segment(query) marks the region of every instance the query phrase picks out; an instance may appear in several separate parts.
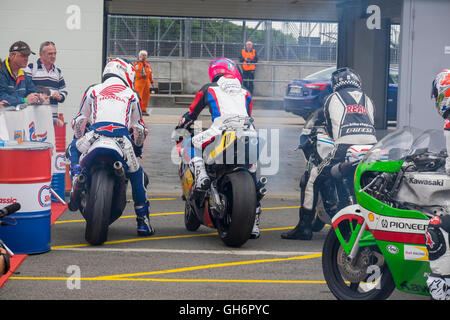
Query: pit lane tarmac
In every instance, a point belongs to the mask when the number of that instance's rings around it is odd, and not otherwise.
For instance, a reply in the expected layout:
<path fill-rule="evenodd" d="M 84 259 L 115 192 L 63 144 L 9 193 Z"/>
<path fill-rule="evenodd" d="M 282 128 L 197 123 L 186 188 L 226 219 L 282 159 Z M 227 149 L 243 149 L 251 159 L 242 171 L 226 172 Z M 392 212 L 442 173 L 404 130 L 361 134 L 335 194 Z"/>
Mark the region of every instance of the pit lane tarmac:
<path fill-rule="evenodd" d="M 323 241 L 330 226 L 315 234 L 312 241 L 282 240 L 280 234 L 290 229 L 297 223 L 299 206 L 296 199 L 267 198 L 263 200 L 263 212 L 261 218 L 261 238 L 251 239 L 240 248 L 231 248 L 224 245 L 215 230 L 202 226 L 195 232 L 188 232 L 184 226 L 184 202 L 177 196 L 169 195 L 164 197 L 150 197 L 151 209 L 151 222 L 157 232 L 151 237 L 137 237 L 133 204 L 129 202 L 121 218 L 110 226 L 108 240 L 101 246 L 90 246 L 84 239 L 85 223 L 80 213 L 67 211 L 53 224 L 51 250 L 45 254 L 30 255 L 0 291 L 0 300 L 24 299 L 37 300 L 192 300 L 334 300 L 323 278 L 321 263 L 321 253 Z M 416 296 L 395 293 L 391 299 L 422 299 Z"/>

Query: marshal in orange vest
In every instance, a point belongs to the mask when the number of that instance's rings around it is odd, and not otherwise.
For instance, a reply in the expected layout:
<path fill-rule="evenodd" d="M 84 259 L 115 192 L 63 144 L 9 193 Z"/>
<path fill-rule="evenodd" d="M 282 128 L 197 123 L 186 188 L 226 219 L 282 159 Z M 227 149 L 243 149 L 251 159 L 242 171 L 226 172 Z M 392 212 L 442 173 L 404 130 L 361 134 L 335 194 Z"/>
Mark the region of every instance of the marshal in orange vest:
<path fill-rule="evenodd" d="M 255 49 L 250 50 L 252 51 L 247 51 L 246 49 L 242 49 L 241 54 L 242 59 L 243 57 L 243 64 L 242 66 L 244 71 L 251 71 L 256 69 L 256 65 L 253 63 L 252 63 L 255 59 L 256 55 Z M 252 62 L 249 62 L 245 59 L 250 59 Z"/>

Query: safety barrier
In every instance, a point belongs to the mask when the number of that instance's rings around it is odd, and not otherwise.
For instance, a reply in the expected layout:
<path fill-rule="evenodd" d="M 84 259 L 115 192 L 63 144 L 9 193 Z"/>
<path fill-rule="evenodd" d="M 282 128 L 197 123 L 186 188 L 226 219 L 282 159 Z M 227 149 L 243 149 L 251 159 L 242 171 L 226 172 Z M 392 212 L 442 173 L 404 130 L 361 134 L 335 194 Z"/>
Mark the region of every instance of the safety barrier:
<path fill-rule="evenodd" d="M 0 239 L 16 254 L 30 254 L 46 252 L 50 250 L 51 202 L 51 172 L 52 144 L 45 142 L 25 141 L 19 144 L 7 143 L 0 147 L 0 207 L 13 203 L 20 203 L 21 209 L 6 218 L 10 224 L 0 227 Z"/>
<path fill-rule="evenodd" d="M 52 175 L 59 174 L 58 176 L 54 176 L 54 181 L 58 191 L 57 193 L 51 185 L 50 192 L 54 198 L 65 205 L 64 196 L 65 180 L 61 174 L 65 174 L 65 160 L 64 156 L 65 146 L 65 127 L 60 130 L 56 129 L 58 133 L 58 144 L 56 140 L 51 108 L 49 105 L 19 105 L 15 107 L 8 107 L 0 109 L 0 140 L 7 141 L 49 142 L 52 146 L 51 169 Z M 30 161 L 27 165 L 31 166 L 36 165 Z"/>
<path fill-rule="evenodd" d="M 66 125 L 65 123 L 61 126 L 55 126 L 55 148 L 54 167 L 52 171 L 52 180 L 51 184 L 52 188 L 59 197 L 59 198 L 52 194 L 52 202 L 60 202 L 60 199 L 65 199 L 66 170 L 66 161 L 65 157 L 66 141 Z M 58 118 L 64 122 L 63 114 L 60 114 Z"/>

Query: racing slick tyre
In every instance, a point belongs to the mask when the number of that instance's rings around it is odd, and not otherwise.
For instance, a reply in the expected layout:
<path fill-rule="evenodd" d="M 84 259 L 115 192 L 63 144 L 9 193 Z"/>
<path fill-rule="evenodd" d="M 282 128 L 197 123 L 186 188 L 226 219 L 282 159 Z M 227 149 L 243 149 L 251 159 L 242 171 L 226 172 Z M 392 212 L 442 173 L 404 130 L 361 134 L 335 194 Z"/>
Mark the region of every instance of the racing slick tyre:
<path fill-rule="evenodd" d="M 243 171 L 236 171 L 226 175 L 223 179 L 222 188 L 218 191 L 224 194 L 226 200 L 225 211 L 223 219 L 218 219 L 218 232 L 222 241 L 228 246 L 235 247 L 241 247 L 249 238 L 254 224 L 256 212 L 256 190 L 255 183 L 249 172 Z"/>
<path fill-rule="evenodd" d="M 107 240 L 108 230 L 110 220 L 114 183 L 114 178 L 106 169 L 100 169 L 93 171 L 87 204 L 85 211 L 86 211 L 86 224 L 85 237 L 86 241 L 92 245 L 101 245 Z"/>
<path fill-rule="evenodd" d="M 392 276 L 384 258 L 376 246 L 366 247 L 360 247 L 354 263 L 350 262 L 337 237 L 334 229 L 331 229 L 327 236 L 323 246 L 322 263 L 323 273 L 327 284 L 330 290 L 335 297 L 340 300 L 383 300 L 388 298 L 395 288 L 395 285 Z M 347 242 L 349 237 L 348 237 L 343 236 Z"/>

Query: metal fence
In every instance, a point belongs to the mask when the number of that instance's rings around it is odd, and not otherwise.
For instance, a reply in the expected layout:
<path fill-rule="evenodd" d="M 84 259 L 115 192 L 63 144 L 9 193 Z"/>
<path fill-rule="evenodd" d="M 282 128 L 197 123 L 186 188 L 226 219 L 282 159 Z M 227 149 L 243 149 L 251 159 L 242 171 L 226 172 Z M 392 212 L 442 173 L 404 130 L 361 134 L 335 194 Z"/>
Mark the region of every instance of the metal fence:
<path fill-rule="evenodd" d="M 224 56 L 235 59 L 240 56 L 240 52 L 247 40 L 252 41 L 260 59 L 267 61 L 324 62 L 335 63 L 337 50 L 337 23 L 325 23 L 282 21 L 263 20 L 259 21 L 249 20 L 214 19 L 150 17 L 146 16 L 131 16 L 109 15 L 108 20 L 107 49 L 108 56 L 136 56 L 140 50 L 146 50 L 152 57 L 209 58 Z"/>
<path fill-rule="evenodd" d="M 335 63 L 337 56 L 337 23 L 285 21 L 262 20 L 258 21 L 250 20 L 215 19 L 177 18 L 138 16 L 108 15 L 107 52 L 108 56 L 136 56 L 140 50 L 145 50 L 153 57 L 184 58 L 212 58 L 220 56 L 224 56 L 234 59 L 239 58 L 241 50 L 248 39 L 252 41 L 260 59 L 267 61 L 307 62 L 316 62 Z M 390 47 L 391 63 L 395 64 L 399 63 L 399 45 L 400 25 L 391 26 L 391 40 Z"/>

